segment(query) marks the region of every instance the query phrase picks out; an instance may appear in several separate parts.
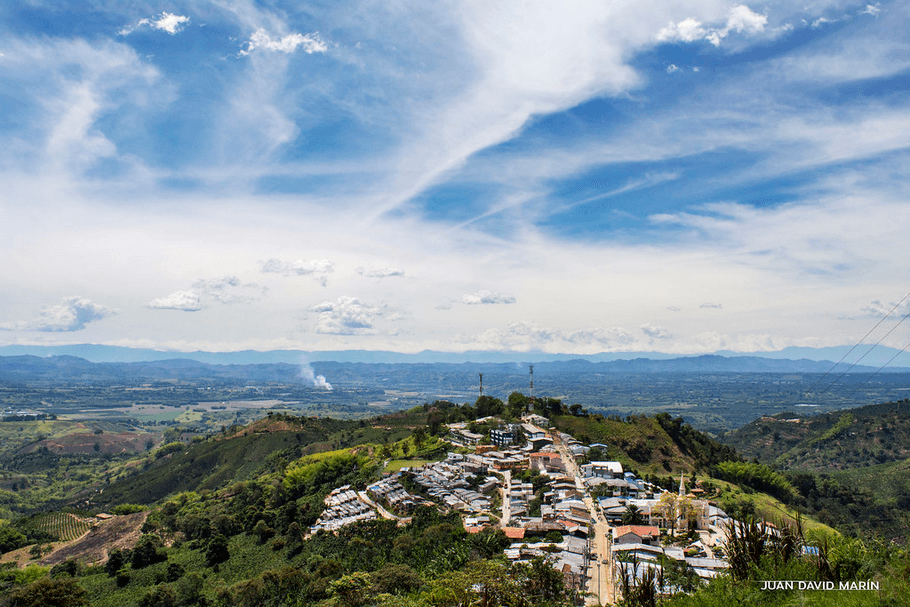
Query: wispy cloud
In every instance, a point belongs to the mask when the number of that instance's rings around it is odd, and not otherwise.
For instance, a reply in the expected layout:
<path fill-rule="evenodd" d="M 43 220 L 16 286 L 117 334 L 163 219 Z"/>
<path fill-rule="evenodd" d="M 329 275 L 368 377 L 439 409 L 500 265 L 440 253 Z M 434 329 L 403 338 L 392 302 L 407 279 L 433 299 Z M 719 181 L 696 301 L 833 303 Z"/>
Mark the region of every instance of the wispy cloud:
<path fill-rule="evenodd" d="M 577 330 L 567 330 L 543 327 L 533 323 L 521 322 L 512 322 L 504 329 L 490 329 L 469 339 L 470 347 L 481 349 L 501 349 L 519 351 L 539 350 L 553 352 L 571 350 L 591 353 L 599 351 L 612 351 L 627 347 L 635 342 L 635 337 L 624 329 L 616 327 L 607 329 L 596 328 Z"/>
<path fill-rule="evenodd" d="M 396 268 L 385 267 L 376 269 L 366 269 L 362 267 L 356 269 L 358 274 L 364 277 L 379 279 L 393 277 L 402 277 L 405 275 L 404 271 Z"/>
<path fill-rule="evenodd" d="M 651 338 L 664 340 L 672 337 L 672 333 L 667 328 L 644 323 L 640 328 L 644 334 Z"/>
<path fill-rule="evenodd" d="M 146 26 L 156 30 L 163 31 L 171 35 L 175 35 L 190 21 L 189 17 L 166 12 L 162 12 L 160 16 L 151 18 L 146 18 L 142 19 L 133 26 L 128 26 L 119 31 L 119 35 L 126 36 L 130 34 L 138 28 Z"/>
<path fill-rule="evenodd" d="M 218 303 L 228 305 L 243 303 L 250 303 L 259 299 L 267 290 L 254 283 L 243 283 L 238 277 L 230 275 L 214 279 L 201 279 L 193 283 L 192 288 L 188 290 L 174 292 L 166 296 L 152 300 L 146 307 L 154 309 L 168 309 L 192 312 L 204 309 L 208 303 Z"/>
<path fill-rule="evenodd" d="M 486 290 L 480 290 L 474 293 L 463 295 L 461 299 L 462 303 L 469 305 L 496 304 L 513 304 L 516 300 L 514 296 Z"/>
<path fill-rule="evenodd" d="M 257 29 L 250 37 L 245 46 L 240 52 L 241 56 L 248 55 L 255 50 L 261 50 L 289 54 L 301 49 L 305 54 L 324 53 L 329 49 L 327 43 L 315 32 L 307 34 L 294 33 L 278 37 L 273 37 L 263 29 Z"/>
<path fill-rule="evenodd" d="M 326 286 L 328 281 L 328 274 L 334 273 L 334 264 L 331 260 L 325 259 L 319 259 L 306 261 L 300 260 L 292 262 L 286 262 L 272 257 L 271 259 L 259 262 L 260 272 L 265 273 L 275 273 L 286 277 L 297 276 L 309 276 L 322 286 Z"/>
<path fill-rule="evenodd" d="M 108 307 L 93 302 L 83 297 L 73 296 L 64 298 L 61 304 L 43 308 L 38 318 L 32 320 L 9 323 L 0 323 L 0 330 L 9 331 L 69 332 L 83 330 L 87 324 L 114 315 L 116 311 Z"/>

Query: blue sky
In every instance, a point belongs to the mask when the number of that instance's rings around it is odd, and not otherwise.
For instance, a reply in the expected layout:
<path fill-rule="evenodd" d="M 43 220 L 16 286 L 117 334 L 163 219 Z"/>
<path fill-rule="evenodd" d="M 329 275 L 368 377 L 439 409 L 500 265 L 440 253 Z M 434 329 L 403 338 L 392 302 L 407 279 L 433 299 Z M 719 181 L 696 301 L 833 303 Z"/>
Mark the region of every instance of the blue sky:
<path fill-rule="evenodd" d="M 589 354 L 608 351 L 747 352 L 855 343 L 910 290 L 908 179 L 910 50 L 907 5 L 897 2 L 573 2 L 255 2 L 236 0 L 148 2 L 14 0 L 0 5 L 0 251 L 0 345 L 92 343 L 176 350 L 503 350 Z M 898 328 L 883 343 L 902 348 L 910 331 Z"/>

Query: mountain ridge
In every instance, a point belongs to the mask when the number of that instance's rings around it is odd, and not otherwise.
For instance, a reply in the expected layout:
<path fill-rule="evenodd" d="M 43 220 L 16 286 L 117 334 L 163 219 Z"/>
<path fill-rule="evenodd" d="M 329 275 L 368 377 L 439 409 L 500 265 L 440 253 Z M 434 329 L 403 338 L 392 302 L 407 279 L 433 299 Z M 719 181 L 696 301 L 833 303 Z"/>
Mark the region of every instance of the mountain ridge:
<path fill-rule="evenodd" d="M 416 353 L 407 353 L 377 350 L 344 350 L 322 351 L 286 350 L 245 350 L 228 352 L 159 350 L 94 344 L 74 344 L 57 346 L 35 345 L 0 345 L 0 356 L 30 355 L 43 357 L 64 355 L 75 356 L 93 362 L 147 362 L 172 359 L 186 359 L 213 364 L 238 364 L 277 363 L 300 364 L 323 362 L 399 363 L 535 363 L 583 360 L 596 363 L 638 359 L 663 360 L 717 356 L 728 358 L 751 358 L 823 361 L 839 361 L 853 350 L 854 346 L 841 346 L 817 348 L 801 347 L 789 347 L 776 351 L 736 352 L 725 350 L 702 354 L 676 354 L 653 351 L 635 352 L 605 352 L 584 355 L 580 354 L 550 353 L 539 351 L 518 352 L 510 351 L 468 351 L 456 353 L 427 350 Z M 890 362 L 890 366 L 910 368 L 910 353 L 879 345 L 875 350 L 863 355 L 861 362 L 876 368 Z M 859 359 L 858 354 L 844 364 L 850 364 Z"/>

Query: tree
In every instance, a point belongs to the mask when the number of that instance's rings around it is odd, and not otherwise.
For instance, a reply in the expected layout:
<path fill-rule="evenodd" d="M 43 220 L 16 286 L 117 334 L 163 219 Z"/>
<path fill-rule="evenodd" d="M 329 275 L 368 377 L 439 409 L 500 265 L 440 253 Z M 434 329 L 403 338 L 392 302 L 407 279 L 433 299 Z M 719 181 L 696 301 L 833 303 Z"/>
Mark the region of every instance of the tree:
<path fill-rule="evenodd" d="M 75 580 L 68 578 L 52 579 L 48 577 L 44 577 L 13 592 L 11 596 L 11 604 L 17 607 L 79 607 L 90 604 L 84 597 L 85 591 Z"/>
<path fill-rule="evenodd" d="M 644 521 L 644 517 L 639 507 L 634 504 L 628 504 L 625 509 L 622 515 L 622 525 L 641 525 Z"/>
<path fill-rule="evenodd" d="M 534 557 L 529 564 L 521 563 L 516 563 L 513 568 L 527 596 L 533 597 L 533 604 L 551 604 L 557 601 L 561 601 L 567 599 L 567 593 L 563 574 L 542 558 Z"/>
<path fill-rule="evenodd" d="M 508 398 L 508 413 L 511 418 L 515 419 L 519 418 L 527 412 L 529 403 L 528 398 L 523 394 L 517 391 L 510 394 Z"/>
<path fill-rule="evenodd" d="M 114 549 L 109 554 L 108 560 L 104 567 L 107 574 L 112 577 L 130 560 L 128 554 L 119 549 Z"/>
<path fill-rule="evenodd" d="M 227 539 L 222 534 L 218 534 L 211 538 L 206 551 L 206 562 L 207 566 L 213 566 L 226 561 L 230 558 Z"/>
<path fill-rule="evenodd" d="M 666 526 L 670 528 L 672 538 L 676 529 L 677 515 L 677 507 L 678 495 L 668 492 L 662 494 L 658 502 L 654 507 L 655 510 L 663 520 Z"/>
<path fill-rule="evenodd" d="M 426 429 L 422 426 L 417 426 L 412 433 L 413 440 L 416 450 L 421 449 L 425 443 L 427 438 Z"/>
<path fill-rule="evenodd" d="M 19 548 L 27 544 L 27 540 L 26 536 L 12 527 L 4 526 L 0 528 L 0 553 L 8 552 Z"/>
<path fill-rule="evenodd" d="M 147 534 L 141 536 L 131 555 L 131 564 L 133 569 L 140 569 L 159 562 L 167 560 L 167 555 L 163 548 L 162 540 L 154 535 Z"/>
<path fill-rule="evenodd" d="M 388 564 L 371 574 L 372 579 L 374 586 L 374 591 L 390 594 L 398 594 L 402 593 L 406 594 L 421 587 L 425 583 L 420 576 L 412 567 L 402 564 L 400 565 Z"/>
<path fill-rule="evenodd" d="M 372 597 L 372 580 L 370 574 L 363 572 L 354 572 L 330 583 L 330 594 L 346 607 L 359 607 L 365 604 Z"/>

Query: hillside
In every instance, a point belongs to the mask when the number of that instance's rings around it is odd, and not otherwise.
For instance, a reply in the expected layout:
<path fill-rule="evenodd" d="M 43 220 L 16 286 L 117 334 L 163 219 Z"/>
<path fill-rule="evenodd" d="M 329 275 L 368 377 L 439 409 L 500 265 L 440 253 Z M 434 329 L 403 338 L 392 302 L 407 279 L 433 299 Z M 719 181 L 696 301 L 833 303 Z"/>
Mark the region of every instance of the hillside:
<path fill-rule="evenodd" d="M 860 467 L 907 459 L 910 455 L 910 399 L 812 416 L 787 412 L 760 418 L 723 436 L 723 442 L 732 446 L 745 457 L 787 469 L 815 470 L 822 471 Z"/>
<path fill-rule="evenodd" d="M 479 584 L 494 588 L 499 598 L 490 605 L 569 605 L 562 574 L 541 560 L 507 564 L 500 558 L 509 542 L 503 530 L 492 528 L 476 534 L 467 533 L 459 514 L 424 505 L 407 513 L 411 524 L 380 518 L 352 523 L 336 532 L 312 531 L 327 504 L 322 500 L 330 490 L 364 489 L 378 479 L 384 464 L 390 461 L 421 462 L 442 458 L 449 446 L 438 438 L 447 431 L 441 422 L 474 420 L 492 413 L 509 417 L 509 405 L 485 396 L 472 406 L 440 402 L 369 420 L 347 421 L 273 414 L 244 427 L 226 427 L 223 433 L 186 445 L 172 442 L 135 460 L 132 473 L 126 470 L 82 507 L 124 514 L 98 526 L 78 540 L 35 559 L 54 569 L 26 569 L 0 576 L 15 593 L 38 593 L 44 586 L 80 593 L 91 605 L 279 605 L 316 604 L 326 607 L 345 605 L 453 606 L 480 603 Z M 796 509 L 761 492 L 763 486 L 778 485 L 779 493 L 792 498 L 793 486 L 766 467 L 741 461 L 734 451 L 667 414 L 608 418 L 571 407 L 567 411 L 557 399 L 535 400 L 535 407 L 549 407 L 555 426 L 587 442 L 604 442 L 611 456 L 675 491 L 679 471 L 710 499 L 784 524 L 797 518 Z M 837 534 L 807 520 L 806 528 L 831 538 Z M 524 397 L 516 393 L 509 401 L 521 410 Z M 15 538 L 19 526 L 8 531 L 10 542 Z M 112 534 L 125 536 L 115 546 Z M 525 599 L 506 600 L 503 593 Z M 715 471 L 727 478 L 710 477 Z"/>
<path fill-rule="evenodd" d="M 380 442 L 396 441 L 410 434 L 412 425 L 421 423 L 426 414 L 420 412 L 392 414 L 366 421 L 347 421 L 328 418 L 298 417 L 280 414 L 271 415 L 244 427 L 228 430 L 223 434 L 185 446 L 180 444 L 165 445 L 145 461 L 140 470 L 115 481 L 105 488 L 103 494 L 92 497 L 93 502 L 106 504 L 127 503 L 151 504 L 171 494 L 183 491 L 215 490 L 229 483 L 247 480 L 269 469 L 306 455 L 373 441 Z"/>
<path fill-rule="evenodd" d="M 556 428 L 573 436 L 585 443 L 602 443 L 608 446 L 604 453 L 608 459 L 619 461 L 628 469 L 635 469 L 642 474 L 691 473 L 697 470 L 703 470 L 722 461 L 739 458 L 733 449 L 696 430 L 679 418 L 673 418 L 664 412 L 654 416 L 634 415 L 621 419 L 617 416 L 605 417 L 596 414 L 579 416 L 563 415 L 550 417 Z"/>

